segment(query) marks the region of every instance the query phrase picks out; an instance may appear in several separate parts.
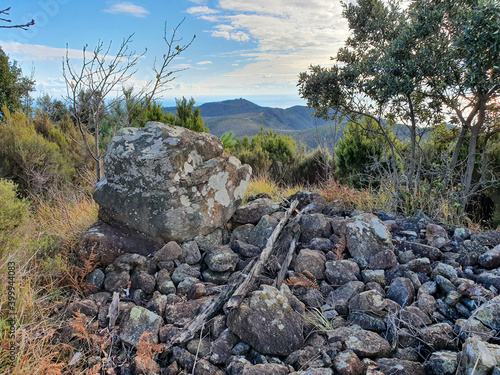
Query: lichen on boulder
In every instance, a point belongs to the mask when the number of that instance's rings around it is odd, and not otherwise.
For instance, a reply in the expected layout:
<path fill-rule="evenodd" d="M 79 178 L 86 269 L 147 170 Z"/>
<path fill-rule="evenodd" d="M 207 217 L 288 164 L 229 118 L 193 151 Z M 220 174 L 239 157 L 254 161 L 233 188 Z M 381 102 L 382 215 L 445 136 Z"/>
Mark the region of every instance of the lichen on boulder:
<path fill-rule="evenodd" d="M 180 242 L 190 240 L 199 235 L 206 235 L 225 224 L 231 217 L 241 202 L 249 182 L 251 172 L 251 168 L 223 151 L 222 143 L 216 136 L 204 133 L 197 133 L 184 128 L 149 121 L 145 128 L 123 128 L 109 145 L 105 161 L 105 176 L 95 187 L 94 198 L 99 205 L 99 218 L 105 222 L 134 229 L 153 238 L 160 238 L 166 242 L 172 240 Z"/>

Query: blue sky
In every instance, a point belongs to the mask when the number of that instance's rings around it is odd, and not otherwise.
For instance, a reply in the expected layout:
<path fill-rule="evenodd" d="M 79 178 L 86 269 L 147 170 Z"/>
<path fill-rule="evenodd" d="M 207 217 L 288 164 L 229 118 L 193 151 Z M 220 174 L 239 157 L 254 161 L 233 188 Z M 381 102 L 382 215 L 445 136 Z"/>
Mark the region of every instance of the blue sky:
<path fill-rule="evenodd" d="M 146 56 L 141 59 L 137 72 L 128 83 L 137 87 L 154 77 L 151 68 L 155 57 L 161 58 L 167 45 L 162 40 L 165 20 L 169 31 L 185 18 L 177 33 L 186 42 L 197 35 L 191 46 L 172 62 L 171 69 L 184 69 L 160 99 L 166 105 L 172 105 L 176 97 L 193 97 L 199 103 L 244 97 L 260 105 L 285 108 L 297 104 L 306 105 L 297 92 L 297 76 L 311 64 L 330 65 L 330 59 L 348 36 L 347 23 L 341 16 L 342 7 L 339 0 L 136 0 L 127 1 L 111 0 L 23 0 L 6 2 L 1 8 L 12 6 L 10 17 L 15 23 L 23 23 L 35 18 L 35 26 L 26 31 L 18 30 L 0 29 L 0 46 L 13 59 L 18 61 L 26 75 L 33 69 L 37 83 L 37 96 L 41 91 L 57 97 L 64 95 L 65 86 L 62 74 L 62 59 L 68 47 L 73 66 L 81 64 L 82 48 L 86 43 L 92 51 L 100 39 L 105 43 L 112 41 L 112 53 L 123 39 L 134 33 L 132 48 L 141 54 L 147 47 Z"/>

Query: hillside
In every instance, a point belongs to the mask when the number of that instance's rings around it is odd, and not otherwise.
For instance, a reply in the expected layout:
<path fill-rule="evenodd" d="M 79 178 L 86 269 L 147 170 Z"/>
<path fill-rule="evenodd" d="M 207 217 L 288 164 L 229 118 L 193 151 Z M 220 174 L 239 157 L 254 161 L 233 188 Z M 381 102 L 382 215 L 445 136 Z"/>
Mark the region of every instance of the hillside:
<path fill-rule="evenodd" d="M 245 99 L 241 99 L 230 100 L 219 102 L 207 103 L 200 106 L 201 114 L 211 133 L 219 136 L 226 132 L 233 131 L 237 137 L 252 136 L 258 133 L 261 127 L 284 131 L 297 131 L 313 129 L 317 126 L 322 126 L 328 123 L 326 121 L 312 117 L 312 110 L 304 106 L 294 106 L 286 109 L 266 107 L 262 107 Z M 175 107 L 167 107 L 164 111 L 175 113 Z"/>

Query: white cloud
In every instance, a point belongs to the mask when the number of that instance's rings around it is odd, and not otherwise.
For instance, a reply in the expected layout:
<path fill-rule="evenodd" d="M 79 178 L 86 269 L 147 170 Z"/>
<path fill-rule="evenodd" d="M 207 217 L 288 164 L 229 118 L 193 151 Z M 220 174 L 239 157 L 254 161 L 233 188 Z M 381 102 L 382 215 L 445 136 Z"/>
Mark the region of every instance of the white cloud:
<path fill-rule="evenodd" d="M 113 14 L 124 14 L 140 18 L 144 18 L 150 12 L 141 6 L 135 5 L 130 2 L 122 2 L 113 5 L 109 8 L 102 11 Z"/>
<path fill-rule="evenodd" d="M 247 43 L 248 49 L 244 51 L 239 51 L 232 56 L 242 60 L 233 60 L 233 71 L 225 72 L 223 76 L 209 77 L 199 83 L 213 88 L 225 86 L 243 90 L 263 89 L 279 91 L 297 92 L 296 86 L 299 73 L 307 70 L 310 64 L 327 66 L 332 64 L 330 57 L 335 56 L 337 51 L 343 44 L 349 33 L 347 22 L 342 16 L 342 7 L 339 1 L 323 0 L 256 0 L 219 0 L 216 9 L 220 12 L 210 20 L 204 16 L 197 17 L 215 23 L 210 30 L 206 30 L 211 36 L 239 42 L 257 42 L 252 44 Z"/>
<path fill-rule="evenodd" d="M 187 9 L 187 12 L 190 14 L 202 14 L 204 15 L 220 13 L 217 10 L 209 8 L 206 6 L 199 6 L 197 7 L 191 7 Z"/>
<path fill-rule="evenodd" d="M 53 47 L 41 45 L 28 44 L 24 44 L 16 42 L 8 42 L 0 41 L 0 44 L 5 52 L 16 56 L 16 60 L 27 61 L 59 60 L 67 54 L 70 59 L 82 59 L 83 55 L 83 50 L 70 49 Z M 88 51 L 86 53 L 86 57 L 91 58 L 93 57 L 93 53 Z"/>
<path fill-rule="evenodd" d="M 197 62 L 197 65 L 201 65 L 212 64 L 214 63 L 211 61 L 206 60 L 208 61 L 203 61 Z"/>

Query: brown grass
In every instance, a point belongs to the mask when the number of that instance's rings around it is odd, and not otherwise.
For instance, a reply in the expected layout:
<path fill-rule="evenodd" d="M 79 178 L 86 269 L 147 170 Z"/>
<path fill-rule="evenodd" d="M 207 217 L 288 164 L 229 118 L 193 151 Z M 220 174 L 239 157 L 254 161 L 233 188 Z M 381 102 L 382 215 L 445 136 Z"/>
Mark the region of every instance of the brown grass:
<path fill-rule="evenodd" d="M 81 368 L 68 369 L 67 364 L 77 349 L 67 345 L 55 344 L 53 340 L 55 333 L 65 322 L 65 318 L 61 313 L 61 302 L 68 300 L 67 290 L 74 290 L 74 285 L 68 284 L 67 276 L 69 272 L 75 272 L 68 260 L 67 253 L 76 242 L 80 234 L 90 226 L 97 218 L 97 206 L 89 196 L 81 193 L 60 192 L 49 199 L 35 199 L 33 206 L 33 212 L 29 220 L 23 223 L 10 234 L 13 239 L 0 255 L 0 278 L 7 280 L 7 262 L 15 262 L 16 266 L 14 283 L 16 296 L 15 313 L 15 336 L 13 340 L 9 338 L 7 330 L 9 326 L 4 320 L 0 326 L 0 343 L 2 348 L 8 348 L 13 341 L 16 346 L 15 364 L 11 364 L 6 349 L 0 352 L 0 373 L 23 374 L 82 374 Z M 4 317 L 7 312 L 7 285 L 3 282 L 0 286 L 0 306 Z"/>

